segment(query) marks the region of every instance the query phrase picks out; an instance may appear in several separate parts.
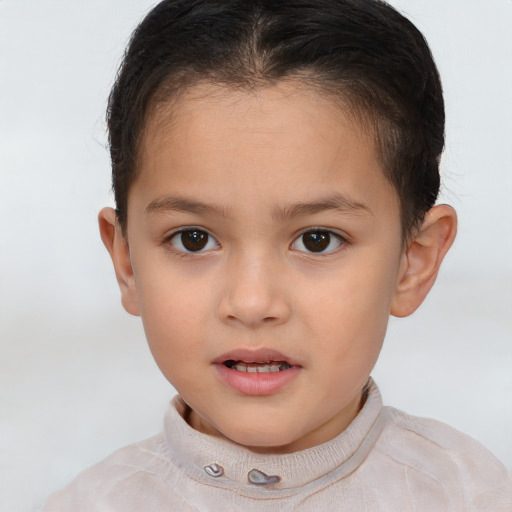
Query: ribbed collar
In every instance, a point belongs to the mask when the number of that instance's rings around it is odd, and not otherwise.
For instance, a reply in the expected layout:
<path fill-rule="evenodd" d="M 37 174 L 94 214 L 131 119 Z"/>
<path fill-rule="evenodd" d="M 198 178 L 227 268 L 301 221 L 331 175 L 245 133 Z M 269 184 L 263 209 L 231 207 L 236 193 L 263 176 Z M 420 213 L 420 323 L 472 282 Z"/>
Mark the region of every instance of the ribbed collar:
<path fill-rule="evenodd" d="M 330 441 L 308 449 L 290 454 L 278 455 L 257 454 L 231 441 L 200 433 L 189 426 L 183 417 L 188 407 L 179 395 L 173 398 L 166 414 L 164 429 L 170 456 L 179 467 L 194 480 L 218 487 L 233 488 L 249 496 L 259 496 L 270 493 L 293 493 L 294 489 L 305 486 L 312 487 L 324 485 L 326 478 L 337 479 L 351 473 L 363 462 L 381 430 L 379 416 L 383 408 L 381 395 L 374 381 L 370 378 L 367 384 L 367 398 L 360 412 L 347 429 Z M 280 477 L 280 482 L 264 485 L 256 485 L 248 480 L 248 472 L 255 469 L 269 476 L 276 475 Z M 220 476 L 211 475 L 220 472 Z"/>

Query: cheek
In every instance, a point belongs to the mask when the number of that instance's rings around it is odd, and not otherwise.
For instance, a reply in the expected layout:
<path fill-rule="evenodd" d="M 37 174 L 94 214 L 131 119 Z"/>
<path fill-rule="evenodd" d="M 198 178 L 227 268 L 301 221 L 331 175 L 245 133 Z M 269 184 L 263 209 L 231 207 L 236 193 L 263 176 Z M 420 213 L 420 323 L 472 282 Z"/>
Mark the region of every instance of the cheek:
<path fill-rule="evenodd" d="M 301 314 L 309 318 L 310 334 L 316 338 L 320 354 L 339 360 L 353 359 L 355 365 L 361 359 L 375 360 L 380 350 L 388 324 L 391 302 L 393 296 L 396 270 L 394 265 L 384 265 L 382 261 L 376 261 L 371 258 L 358 258 L 358 265 L 346 265 L 347 271 L 341 271 L 315 286 L 314 291 L 308 295 L 304 293 L 301 308 Z"/>
<path fill-rule="evenodd" d="M 152 269 L 137 276 L 137 291 L 139 299 L 140 313 L 149 346 L 160 367 L 168 360 L 171 364 L 177 357 L 181 361 L 196 359 L 199 348 L 198 341 L 204 339 L 213 307 L 210 288 L 202 279 L 191 279 L 182 273 L 169 271 L 168 266 L 153 266 L 140 267 Z M 172 355 L 172 361 L 168 358 Z"/>
<path fill-rule="evenodd" d="M 196 265 L 192 268 L 191 266 L 170 261 L 170 257 L 163 251 L 159 249 L 155 250 L 148 249 L 146 253 L 133 255 L 133 264 L 137 287 L 137 292 L 141 308 L 141 314 L 148 319 L 158 318 L 164 323 L 172 323 L 179 318 L 180 324 L 194 321 L 190 312 L 199 310 L 209 299 L 209 285 L 208 274 L 204 272 Z"/>
<path fill-rule="evenodd" d="M 154 359 L 161 372 L 176 390 L 183 396 L 193 395 L 202 391 L 201 380 L 193 369 L 202 367 L 205 360 L 205 350 L 201 342 L 205 337 L 205 325 L 200 319 L 201 306 L 198 300 L 193 303 L 186 300 L 180 300 L 180 294 L 172 293 L 156 294 L 149 293 L 148 300 L 142 300 L 141 316 L 148 345 Z"/>

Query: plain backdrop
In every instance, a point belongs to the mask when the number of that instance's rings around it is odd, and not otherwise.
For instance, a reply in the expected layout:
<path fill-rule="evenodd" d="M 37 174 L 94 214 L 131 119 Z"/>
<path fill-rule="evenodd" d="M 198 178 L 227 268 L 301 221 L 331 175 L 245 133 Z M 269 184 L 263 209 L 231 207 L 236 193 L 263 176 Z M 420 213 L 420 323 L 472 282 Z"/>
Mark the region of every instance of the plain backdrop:
<path fill-rule="evenodd" d="M 122 310 L 111 264 L 98 236 L 96 216 L 101 206 L 112 204 L 104 115 L 107 95 L 130 31 L 154 2 L 143 0 L 0 0 L 0 512 L 34 511 L 49 493 L 65 485 L 75 474 L 119 447 L 159 432 L 165 406 L 174 393 L 151 359 L 138 318 L 130 317 Z M 438 418 L 477 438 L 512 469 L 512 6 L 511 0 L 395 0 L 395 4 L 413 20 L 429 40 L 443 79 L 447 111 L 447 146 L 443 161 L 443 200 L 457 208 L 460 221 L 459 235 L 431 295 L 417 313 L 406 319 L 392 319 L 382 354 L 374 373 L 386 403 L 418 415 Z"/>

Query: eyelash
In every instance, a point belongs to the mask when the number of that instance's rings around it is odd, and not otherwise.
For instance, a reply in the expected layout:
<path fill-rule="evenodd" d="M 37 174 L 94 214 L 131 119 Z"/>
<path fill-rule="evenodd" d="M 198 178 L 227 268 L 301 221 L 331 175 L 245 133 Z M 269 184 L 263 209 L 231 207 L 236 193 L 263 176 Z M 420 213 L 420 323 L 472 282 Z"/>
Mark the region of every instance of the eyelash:
<path fill-rule="evenodd" d="M 300 242 L 304 248 L 305 247 L 304 240 L 304 236 L 310 234 L 317 234 L 327 235 L 328 239 L 328 248 L 331 244 L 333 238 L 337 240 L 337 245 L 335 248 L 328 251 L 323 250 L 319 251 L 298 250 L 298 252 L 305 253 L 309 255 L 326 256 L 337 252 L 343 248 L 348 242 L 342 235 L 332 230 L 327 228 L 317 227 L 312 227 L 314 228 L 309 228 L 301 233 L 294 241 L 291 245 L 292 249 L 293 247 Z M 322 242 L 326 239 L 322 239 L 318 242 Z"/>
<path fill-rule="evenodd" d="M 333 254 L 349 243 L 342 235 L 330 229 L 318 227 L 309 228 L 301 233 L 295 238 L 290 247 L 293 250 L 302 253 L 321 256 Z M 171 245 L 173 250 L 181 256 L 185 256 L 204 253 L 220 247 L 219 242 L 208 231 L 203 228 L 194 226 L 185 226 L 173 232 L 163 240 L 163 243 Z M 189 250 L 184 244 L 182 237 L 183 233 L 195 233 L 208 236 L 203 247 L 199 247 L 198 251 Z M 304 236 L 310 234 L 322 235 L 317 241 L 313 241 L 319 248 L 327 242 L 328 245 L 320 251 L 308 250 L 304 242 Z M 328 251 L 324 251 L 332 244 L 333 238 L 338 241 L 335 248 Z M 215 247 L 208 247 L 212 241 L 215 243 Z M 295 245 L 302 245 L 303 248 L 298 249 Z M 172 241 L 177 240 L 176 244 Z"/>
<path fill-rule="evenodd" d="M 173 250 L 181 256 L 186 256 L 190 255 L 199 254 L 212 250 L 211 246 L 206 250 L 202 250 L 209 245 L 211 241 L 215 242 L 216 248 L 220 247 L 220 245 L 215 238 L 208 231 L 203 228 L 198 227 L 194 226 L 185 226 L 175 231 L 165 238 L 163 242 L 172 246 Z M 197 251 L 189 250 L 184 246 L 183 241 L 180 236 L 186 233 L 192 233 L 194 232 L 204 234 L 208 237 L 204 247 L 202 247 Z M 182 248 L 176 246 L 173 242 L 173 240 L 178 240 L 177 244 L 178 243 Z"/>

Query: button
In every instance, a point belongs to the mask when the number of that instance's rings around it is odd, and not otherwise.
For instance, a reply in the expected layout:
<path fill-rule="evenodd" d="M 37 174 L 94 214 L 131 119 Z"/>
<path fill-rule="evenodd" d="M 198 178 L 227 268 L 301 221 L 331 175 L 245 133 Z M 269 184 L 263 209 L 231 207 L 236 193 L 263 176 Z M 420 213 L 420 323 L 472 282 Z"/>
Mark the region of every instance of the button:
<path fill-rule="evenodd" d="M 219 477 L 223 475 L 224 471 L 223 467 L 218 464 L 214 463 L 204 467 L 205 472 L 209 475 L 213 477 Z"/>
<path fill-rule="evenodd" d="M 277 483 L 282 479 L 276 475 L 268 475 L 261 471 L 257 469 L 252 469 L 248 474 L 248 478 L 249 482 L 255 485 L 267 485 Z"/>

